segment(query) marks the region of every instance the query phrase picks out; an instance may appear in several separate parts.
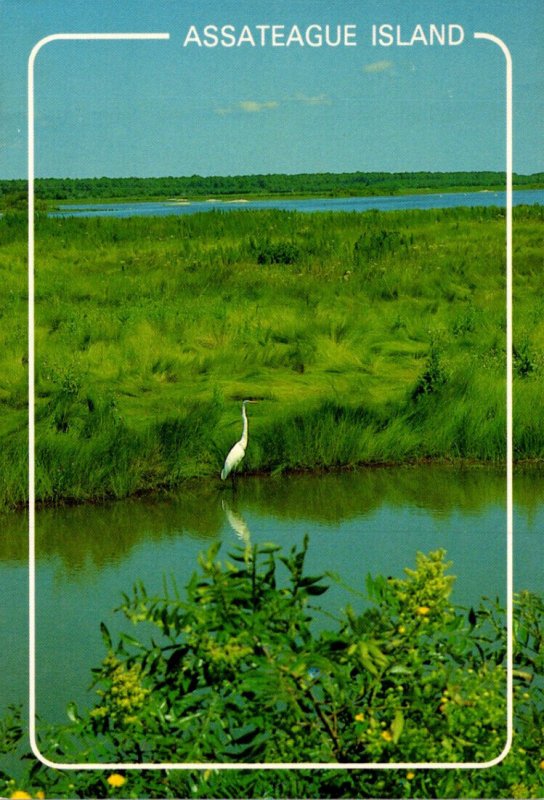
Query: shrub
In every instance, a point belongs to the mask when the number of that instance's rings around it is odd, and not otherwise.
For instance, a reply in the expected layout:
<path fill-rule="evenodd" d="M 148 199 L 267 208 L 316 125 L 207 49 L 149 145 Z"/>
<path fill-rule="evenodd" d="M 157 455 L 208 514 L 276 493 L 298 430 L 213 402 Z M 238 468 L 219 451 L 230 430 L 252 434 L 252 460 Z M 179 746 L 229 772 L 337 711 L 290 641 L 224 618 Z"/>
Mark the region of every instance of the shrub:
<path fill-rule="evenodd" d="M 371 261 L 383 258 L 385 256 L 394 252 L 402 247 L 407 247 L 408 243 L 407 238 L 397 231 L 383 230 L 365 232 L 356 241 L 353 248 L 353 258 L 354 264 L 365 264 Z"/>
<path fill-rule="evenodd" d="M 444 551 L 417 555 L 416 566 L 400 578 L 367 578 L 372 607 L 345 610 L 335 630 L 316 629 L 315 599 L 328 589 L 323 576 L 303 573 L 308 540 L 285 555 L 273 544 L 237 550 L 224 564 L 216 560 L 218 544 L 200 558 L 200 573 L 193 576 L 184 599 L 175 588 L 152 598 L 140 583 L 123 599 L 122 612 L 135 623 L 151 623 L 158 631 L 150 641 L 123 634 L 115 646 L 105 626 L 101 626 L 108 653 L 95 675 L 100 700 L 92 710 L 79 714 L 72 703 L 69 709 L 72 725 L 41 731 L 41 752 L 56 761 L 313 762 L 485 761 L 500 754 L 505 740 L 505 650 L 503 613 L 489 602 L 467 612 L 450 604 L 451 583 Z M 543 702 L 541 681 L 544 603 L 526 592 L 517 603 L 516 693 L 519 697 L 516 746 L 503 764 L 491 770 L 434 772 L 395 770 L 368 773 L 327 771 L 287 773 L 283 771 L 131 773 L 108 780 L 104 774 L 51 773 L 36 763 L 22 785 L 57 796 L 108 797 L 124 783 L 129 796 L 257 797 L 267 793 L 284 796 L 396 796 L 535 797 L 542 786 Z M 12 743 L 18 741 L 20 729 L 13 715 L 3 723 Z"/>
<path fill-rule="evenodd" d="M 284 264 L 289 265 L 297 262 L 300 257 L 300 249 L 297 244 L 287 241 L 272 242 L 267 241 L 254 245 L 254 251 L 257 259 L 257 263 L 264 265 L 271 264 Z"/>
<path fill-rule="evenodd" d="M 527 338 L 523 338 L 521 342 L 513 345 L 513 354 L 514 368 L 516 373 L 519 377 L 524 378 L 532 374 L 537 368 L 537 358 L 534 353 L 530 343 Z"/>
<path fill-rule="evenodd" d="M 419 396 L 431 394 L 435 392 L 447 382 L 447 373 L 443 365 L 440 348 L 436 344 L 432 343 L 426 363 L 423 371 L 417 380 L 411 395 L 412 399 L 416 400 Z"/>

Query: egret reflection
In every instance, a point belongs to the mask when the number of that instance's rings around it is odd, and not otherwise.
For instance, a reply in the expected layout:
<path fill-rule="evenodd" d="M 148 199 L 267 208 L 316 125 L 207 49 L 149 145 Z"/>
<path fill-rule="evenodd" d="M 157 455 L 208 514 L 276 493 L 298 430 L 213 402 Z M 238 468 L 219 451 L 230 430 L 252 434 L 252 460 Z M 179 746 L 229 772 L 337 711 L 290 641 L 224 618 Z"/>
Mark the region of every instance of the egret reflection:
<path fill-rule="evenodd" d="M 221 504 L 230 526 L 236 534 L 239 539 L 245 544 L 246 548 L 251 546 L 251 533 L 245 521 L 237 512 L 233 511 L 226 500 L 222 499 Z"/>

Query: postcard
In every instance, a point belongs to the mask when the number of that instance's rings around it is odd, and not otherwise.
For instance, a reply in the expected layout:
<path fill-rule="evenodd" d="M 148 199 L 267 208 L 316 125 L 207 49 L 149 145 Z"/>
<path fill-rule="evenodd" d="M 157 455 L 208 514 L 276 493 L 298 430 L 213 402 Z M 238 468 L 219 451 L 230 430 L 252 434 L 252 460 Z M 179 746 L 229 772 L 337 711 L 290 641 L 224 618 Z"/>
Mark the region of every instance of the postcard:
<path fill-rule="evenodd" d="M 5 0 L 1 5 L 0 265 L 3 283 L 0 311 L 0 577 L 0 796 L 8 798 L 543 797 L 544 787 L 542 532 L 544 520 L 544 322 L 541 233 L 544 201 L 542 75 L 544 13 L 538 4 L 366 0 L 82 2 Z"/>

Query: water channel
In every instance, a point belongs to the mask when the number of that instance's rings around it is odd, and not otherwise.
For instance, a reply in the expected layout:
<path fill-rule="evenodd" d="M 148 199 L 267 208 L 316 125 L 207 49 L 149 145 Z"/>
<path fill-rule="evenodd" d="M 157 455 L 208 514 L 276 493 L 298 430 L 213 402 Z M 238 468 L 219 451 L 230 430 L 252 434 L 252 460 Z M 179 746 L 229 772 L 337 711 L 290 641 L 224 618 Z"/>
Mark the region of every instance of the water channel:
<path fill-rule="evenodd" d="M 105 654 L 98 623 L 102 620 L 114 631 L 139 632 L 113 610 L 120 603 L 122 590 L 129 593 L 135 581 L 142 580 L 149 592 L 160 592 L 165 577 L 184 587 L 197 567 L 197 555 L 219 538 L 222 542 L 220 558 L 244 543 L 274 541 L 288 549 L 309 534 L 308 573 L 329 571 L 340 576 L 345 583 L 364 594 L 366 574 L 401 575 L 405 566 L 413 566 L 416 552 L 445 548 L 456 576 L 453 601 L 464 606 L 477 605 L 482 596 L 505 598 L 506 528 L 504 471 L 479 468 L 420 467 L 379 468 L 323 474 L 241 478 L 235 491 L 219 482 L 198 482 L 173 495 L 128 500 L 101 506 L 78 506 L 37 512 L 36 579 L 37 605 L 37 708 L 43 721 L 65 721 L 67 701 L 90 702 L 90 670 Z M 0 582 L 3 597 L 12 599 L 2 613 L 0 629 L 0 697 L 3 703 L 24 701 L 27 690 L 27 521 L 24 514 L 4 516 L 0 546 Z M 531 469 L 515 476 L 515 588 L 541 590 L 541 535 L 544 523 L 544 482 L 542 472 Z M 333 580 L 330 590 L 317 600 L 336 617 L 348 602 L 357 608 L 367 601 Z"/>
<path fill-rule="evenodd" d="M 109 216 L 117 217 L 183 215 L 215 210 L 276 209 L 311 213 L 321 211 L 363 212 L 373 209 L 384 211 L 414 209 L 452 208 L 461 206 L 472 207 L 506 206 L 506 192 L 484 191 L 434 194 L 410 194 L 406 195 L 333 198 L 274 199 L 264 200 L 228 200 L 212 199 L 201 201 L 174 200 L 167 202 L 125 202 L 90 204 L 64 204 L 52 216 L 78 216 L 82 217 Z M 513 205 L 525 205 L 544 204 L 544 190 L 516 190 L 513 194 Z"/>

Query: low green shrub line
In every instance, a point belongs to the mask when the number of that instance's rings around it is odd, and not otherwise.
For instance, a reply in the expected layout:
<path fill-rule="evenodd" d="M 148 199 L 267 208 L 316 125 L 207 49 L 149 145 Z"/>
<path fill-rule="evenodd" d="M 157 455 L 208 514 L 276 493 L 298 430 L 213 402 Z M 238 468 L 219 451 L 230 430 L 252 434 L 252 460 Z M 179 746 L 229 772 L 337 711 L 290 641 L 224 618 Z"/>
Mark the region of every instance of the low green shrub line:
<path fill-rule="evenodd" d="M 314 173 L 293 175 L 277 174 L 234 176 L 191 176 L 144 178 L 38 178 L 35 183 L 36 198 L 40 201 L 62 200 L 66 201 L 107 202 L 114 198 L 129 200 L 156 200 L 182 196 L 189 197 L 289 196 L 358 196 L 418 192 L 475 191 L 483 189 L 499 191 L 505 187 L 505 176 L 503 172 L 440 172 L 388 173 L 384 172 Z M 0 180 L 0 208 L 21 207 L 26 197 L 27 186 L 25 180 Z M 530 175 L 513 174 L 514 188 L 537 188 L 542 186 L 543 180 L 542 172 Z"/>

